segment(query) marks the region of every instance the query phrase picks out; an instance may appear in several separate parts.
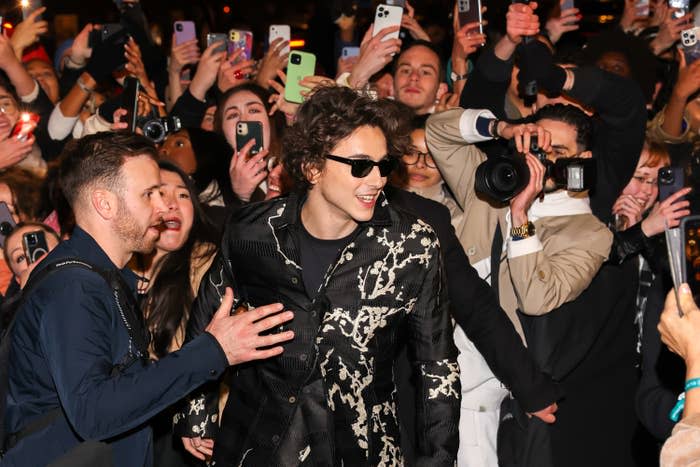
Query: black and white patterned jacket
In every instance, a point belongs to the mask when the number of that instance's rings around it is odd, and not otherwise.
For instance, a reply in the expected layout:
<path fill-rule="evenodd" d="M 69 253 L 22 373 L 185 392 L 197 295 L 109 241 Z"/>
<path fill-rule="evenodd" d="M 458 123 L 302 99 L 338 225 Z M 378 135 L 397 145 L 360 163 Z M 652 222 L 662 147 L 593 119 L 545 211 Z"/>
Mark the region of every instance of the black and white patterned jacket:
<path fill-rule="evenodd" d="M 460 384 L 438 239 L 431 226 L 392 206 L 381 196 L 372 220 L 361 225 L 355 236 L 327 272 L 316 298 L 311 300 L 304 289 L 298 244 L 301 198 L 294 195 L 245 207 L 229 221 L 219 255 L 203 281 L 187 327 L 189 339 L 202 332 L 220 302 L 225 286 L 230 286 L 253 307 L 278 302 L 295 312 L 295 319 L 285 326 L 296 334 L 280 357 L 234 367 L 229 381 L 230 393 L 215 443 L 214 466 L 314 465 L 402 465 L 402 457 L 392 367 L 398 348 L 407 343 L 417 379 L 416 429 L 417 435 L 416 457 L 418 465 L 454 465 L 457 453 Z M 216 421 L 216 404 L 205 404 L 205 399 L 191 400 L 185 413 L 176 416 L 176 430 L 182 435 L 212 437 L 212 421 Z"/>

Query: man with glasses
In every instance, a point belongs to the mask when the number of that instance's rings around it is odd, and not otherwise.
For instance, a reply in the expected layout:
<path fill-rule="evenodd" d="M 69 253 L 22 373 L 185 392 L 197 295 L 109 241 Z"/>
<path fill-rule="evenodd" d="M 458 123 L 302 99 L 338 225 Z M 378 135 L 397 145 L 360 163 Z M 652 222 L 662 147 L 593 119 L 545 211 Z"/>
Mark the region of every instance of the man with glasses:
<path fill-rule="evenodd" d="M 213 451 L 213 462 L 223 465 L 401 465 L 403 461 L 392 367 L 399 347 L 406 343 L 417 382 L 416 455 L 419 465 L 454 466 L 458 444 L 459 376 L 438 238 L 430 226 L 387 203 L 382 191 L 399 155 L 407 152 L 408 133 L 395 106 L 361 96 L 346 88 L 320 88 L 299 110 L 296 123 L 286 133 L 283 162 L 298 190 L 289 196 L 243 208 L 229 222 L 218 258 L 204 279 L 190 317 L 188 338 L 200 333 L 217 306 L 224 286 L 232 286 L 239 300 L 250 308 L 277 301 L 296 312 L 294 321 L 284 327 L 293 330 L 296 337 L 286 345 L 283 356 L 263 363 L 238 367 L 229 380 L 230 393 Z M 209 424 L 217 410 L 214 403 L 213 412 L 188 410 L 190 418 L 178 419 L 188 432 L 185 448 L 201 459 L 211 452 Z M 190 407 L 204 408 L 202 401 L 193 400 Z"/>

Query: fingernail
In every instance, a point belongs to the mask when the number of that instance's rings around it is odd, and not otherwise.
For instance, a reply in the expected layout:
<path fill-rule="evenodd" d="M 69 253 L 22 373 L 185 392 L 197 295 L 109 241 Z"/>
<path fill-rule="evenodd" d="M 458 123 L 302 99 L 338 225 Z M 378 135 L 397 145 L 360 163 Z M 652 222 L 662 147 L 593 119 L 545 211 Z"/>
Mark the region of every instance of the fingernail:
<path fill-rule="evenodd" d="M 686 295 L 691 293 L 689 285 L 685 283 L 680 286 L 679 291 L 682 294 Z"/>

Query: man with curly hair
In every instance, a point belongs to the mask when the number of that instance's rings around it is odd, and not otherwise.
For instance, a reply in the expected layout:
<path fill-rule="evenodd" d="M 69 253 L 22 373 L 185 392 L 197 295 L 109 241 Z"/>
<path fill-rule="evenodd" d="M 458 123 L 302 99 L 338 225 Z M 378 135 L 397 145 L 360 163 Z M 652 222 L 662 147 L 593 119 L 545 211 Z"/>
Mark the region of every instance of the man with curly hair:
<path fill-rule="evenodd" d="M 320 88 L 299 110 L 297 121 L 285 137 L 283 164 L 298 188 L 289 196 L 244 207 L 229 220 L 220 253 L 202 284 L 190 320 L 188 338 L 200 334 L 217 306 L 224 287 L 231 286 L 249 309 L 277 301 L 296 313 L 293 321 L 283 327 L 296 335 L 279 357 L 235 368 L 229 380 L 230 393 L 213 450 L 215 465 L 355 465 L 403 465 L 392 366 L 399 348 L 407 343 L 417 383 L 416 430 L 416 460 L 419 465 L 454 466 L 458 446 L 459 376 L 438 239 L 430 225 L 388 204 L 382 191 L 398 155 L 405 153 L 409 135 L 396 106 L 362 97 L 347 88 Z M 184 417 L 177 417 L 186 448 L 201 459 L 211 451 L 212 419 L 216 420 L 216 404 L 209 404 L 213 410 L 202 410 L 202 401 L 193 400 Z"/>

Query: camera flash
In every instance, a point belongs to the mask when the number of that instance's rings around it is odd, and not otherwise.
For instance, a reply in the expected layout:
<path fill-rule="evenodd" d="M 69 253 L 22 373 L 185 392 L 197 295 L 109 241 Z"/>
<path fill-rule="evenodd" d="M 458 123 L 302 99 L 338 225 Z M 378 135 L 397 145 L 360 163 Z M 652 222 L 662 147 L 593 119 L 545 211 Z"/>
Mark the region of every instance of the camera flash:
<path fill-rule="evenodd" d="M 20 117 L 22 121 L 22 122 L 26 123 L 30 121 L 31 119 L 31 114 L 27 112 L 23 112 Z"/>
<path fill-rule="evenodd" d="M 21 0 L 20 3 L 21 8 L 23 8 L 24 9 L 29 7 L 29 0 Z"/>

